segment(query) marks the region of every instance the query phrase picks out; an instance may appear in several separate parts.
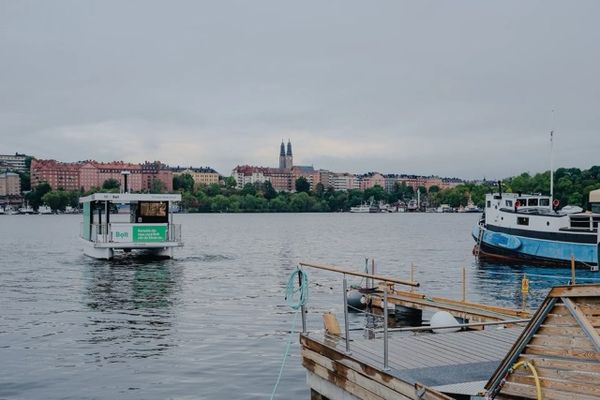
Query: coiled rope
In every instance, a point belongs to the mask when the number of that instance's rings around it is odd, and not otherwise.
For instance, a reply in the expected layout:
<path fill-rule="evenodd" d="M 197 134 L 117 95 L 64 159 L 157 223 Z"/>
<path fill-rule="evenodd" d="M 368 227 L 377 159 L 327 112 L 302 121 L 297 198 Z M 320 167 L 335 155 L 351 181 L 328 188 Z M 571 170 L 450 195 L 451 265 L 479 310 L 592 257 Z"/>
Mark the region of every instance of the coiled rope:
<path fill-rule="evenodd" d="M 271 400 L 273 400 L 283 373 L 284 366 L 290 350 L 292 340 L 297 322 L 298 312 L 308 301 L 308 275 L 304 271 L 297 267 L 289 276 L 285 292 L 285 300 L 289 307 L 295 310 L 294 317 L 283 358 L 277 379 L 270 397 Z"/>

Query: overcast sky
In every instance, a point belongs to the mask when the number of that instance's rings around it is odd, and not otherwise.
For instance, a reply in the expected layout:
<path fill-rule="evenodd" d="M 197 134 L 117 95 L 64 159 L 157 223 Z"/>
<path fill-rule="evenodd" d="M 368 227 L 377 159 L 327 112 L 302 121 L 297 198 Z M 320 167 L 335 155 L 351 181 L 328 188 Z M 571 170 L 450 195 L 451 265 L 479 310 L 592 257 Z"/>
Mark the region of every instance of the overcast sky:
<path fill-rule="evenodd" d="M 501 178 L 525 171 L 536 172 L 549 168 L 549 130 L 555 127 L 555 165 L 585 168 L 600 162 L 600 1 L 438 1 L 217 1 L 0 1 L 0 153 L 23 152 L 41 158 L 75 161 L 84 159 L 141 161 L 158 160 L 175 165 L 211 166 L 227 176 L 236 164 L 277 166 L 280 139 L 292 139 L 296 163 L 337 171 L 432 174 L 470 178 Z"/>

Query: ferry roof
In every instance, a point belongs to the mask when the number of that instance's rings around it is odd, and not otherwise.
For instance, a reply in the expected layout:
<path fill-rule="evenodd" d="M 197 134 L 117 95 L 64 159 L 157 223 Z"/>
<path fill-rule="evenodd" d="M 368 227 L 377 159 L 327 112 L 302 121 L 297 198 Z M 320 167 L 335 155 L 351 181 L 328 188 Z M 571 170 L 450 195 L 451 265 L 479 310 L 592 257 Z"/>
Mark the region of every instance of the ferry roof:
<path fill-rule="evenodd" d="M 589 202 L 592 203 L 600 202 L 600 189 L 596 190 L 590 191 L 589 196 Z"/>
<path fill-rule="evenodd" d="M 168 202 L 181 201 L 181 194 L 157 194 L 135 193 L 95 193 L 79 199 L 79 203 L 84 203 L 96 201 L 108 201 L 124 203 L 136 202 L 138 201 L 159 202 L 170 201 Z"/>

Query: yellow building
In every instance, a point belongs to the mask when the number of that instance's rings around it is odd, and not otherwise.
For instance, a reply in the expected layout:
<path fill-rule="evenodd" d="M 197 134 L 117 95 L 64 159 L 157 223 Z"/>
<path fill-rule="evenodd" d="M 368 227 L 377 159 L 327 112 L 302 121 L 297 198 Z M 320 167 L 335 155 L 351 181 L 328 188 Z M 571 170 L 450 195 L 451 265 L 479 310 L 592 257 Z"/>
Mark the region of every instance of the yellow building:
<path fill-rule="evenodd" d="M 213 184 L 219 184 L 219 173 L 213 169 L 209 167 L 199 168 L 190 168 L 185 169 L 181 168 L 176 168 L 172 169 L 173 173 L 173 176 L 177 176 L 185 174 L 189 174 L 193 178 L 195 187 L 208 185 Z"/>
<path fill-rule="evenodd" d="M 18 174 L 10 172 L 2 172 L 0 175 L 0 196 L 16 196 L 20 195 L 21 190 L 20 189 L 20 177 Z"/>

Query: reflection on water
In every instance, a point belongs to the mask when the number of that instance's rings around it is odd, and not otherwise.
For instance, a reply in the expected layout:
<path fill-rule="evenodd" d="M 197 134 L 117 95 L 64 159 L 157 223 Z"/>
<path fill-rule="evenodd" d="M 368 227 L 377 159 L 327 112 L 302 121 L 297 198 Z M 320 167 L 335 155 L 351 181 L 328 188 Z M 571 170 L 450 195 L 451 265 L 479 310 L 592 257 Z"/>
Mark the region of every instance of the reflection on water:
<path fill-rule="evenodd" d="M 570 284 L 571 280 L 571 272 L 569 268 L 564 268 L 541 266 L 536 266 L 524 264 L 506 264 L 480 261 L 475 264 L 476 269 L 473 275 L 474 285 L 486 300 L 491 303 L 513 307 L 521 303 L 521 280 L 526 276 L 529 281 L 529 292 L 526 299 L 528 308 L 535 308 L 539 306 L 551 287 Z M 600 277 L 597 272 L 584 269 L 576 269 L 576 283 L 600 283 Z"/>
<path fill-rule="evenodd" d="M 145 358 L 158 356 L 173 346 L 173 342 L 169 337 L 172 326 L 173 306 L 177 299 L 177 289 L 181 280 L 181 272 L 171 260 L 161 260 L 125 258 L 110 262 L 89 261 L 85 267 L 88 283 L 85 303 L 90 310 L 87 327 L 89 331 L 87 341 L 92 344 L 105 344 L 106 353 L 102 354 L 102 349 L 94 354 L 98 362 L 104 359 L 117 363 L 124 358 Z"/>

